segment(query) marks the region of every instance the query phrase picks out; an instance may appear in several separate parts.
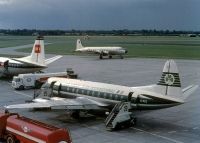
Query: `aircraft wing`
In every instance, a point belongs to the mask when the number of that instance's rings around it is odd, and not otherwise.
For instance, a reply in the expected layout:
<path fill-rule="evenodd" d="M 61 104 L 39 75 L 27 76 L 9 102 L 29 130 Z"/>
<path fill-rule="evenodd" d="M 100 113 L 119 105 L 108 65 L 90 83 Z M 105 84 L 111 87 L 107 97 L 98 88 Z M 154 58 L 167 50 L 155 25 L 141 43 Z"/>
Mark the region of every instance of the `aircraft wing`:
<path fill-rule="evenodd" d="M 69 109 L 73 110 L 78 109 L 82 110 L 97 109 L 101 109 L 108 105 L 86 98 L 82 97 L 78 97 L 74 99 L 61 98 L 57 97 L 53 97 L 51 98 L 37 98 L 33 100 L 33 102 L 22 104 L 18 104 L 5 106 L 5 108 L 10 109 L 23 109 L 28 108 L 26 109 L 34 108 L 32 109 L 42 108 L 65 109 Z"/>
<path fill-rule="evenodd" d="M 103 50 L 96 50 L 95 53 L 98 54 L 102 54 L 102 53 L 106 55 L 110 54 L 109 53 L 109 51 L 105 50 L 101 51 Z"/>
<path fill-rule="evenodd" d="M 47 65 L 61 58 L 63 56 L 59 55 L 57 56 L 55 56 L 51 58 L 45 60 L 45 64 Z"/>
<path fill-rule="evenodd" d="M 12 58 L 12 60 L 13 60 L 23 63 L 27 65 L 41 67 L 46 67 L 46 65 L 42 65 L 34 62 L 32 62 L 28 60 L 25 59 L 27 58 Z"/>

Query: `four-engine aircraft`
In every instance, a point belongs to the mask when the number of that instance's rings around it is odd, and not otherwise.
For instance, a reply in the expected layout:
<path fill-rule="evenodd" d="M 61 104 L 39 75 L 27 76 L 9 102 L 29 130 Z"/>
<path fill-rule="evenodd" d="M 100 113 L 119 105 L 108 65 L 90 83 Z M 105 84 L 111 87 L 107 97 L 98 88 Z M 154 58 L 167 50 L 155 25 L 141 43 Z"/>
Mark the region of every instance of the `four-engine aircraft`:
<path fill-rule="evenodd" d="M 34 43 L 31 55 L 27 56 L 28 57 L 16 58 L 0 57 L 0 76 L 11 76 L 26 73 L 30 73 L 42 70 L 42 69 L 47 68 L 47 65 L 62 57 L 63 56 L 59 56 L 59 55 L 45 60 L 44 41 L 43 37 L 42 36 L 38 36 Z"/>
<path fill-rule="evenodd" d="M 89 53 L 98 54 L 100 59 L 104 58 L 102 57 L 104 56 L 108 56 L 111 60 L 112 56 L 113 55 L 118 55 L 122 58 L 120 59 L 123 59 L 123 55 L 127 53 L 128 51 L 125 49 L 121 47 L 83 47 L 80 39 L 78 39 L 76 45 L 76 50 L 75 50 L 76 52 Z"/>

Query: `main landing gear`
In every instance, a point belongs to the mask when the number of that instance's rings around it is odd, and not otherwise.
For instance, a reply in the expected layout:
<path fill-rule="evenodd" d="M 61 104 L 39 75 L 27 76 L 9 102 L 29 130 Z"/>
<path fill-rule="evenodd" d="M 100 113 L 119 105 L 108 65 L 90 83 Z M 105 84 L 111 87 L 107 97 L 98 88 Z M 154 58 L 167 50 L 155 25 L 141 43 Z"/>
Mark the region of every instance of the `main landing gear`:
<path fill-rule="evenodd" d="M 101 54 L 100 53 L 99 59 L 103 59 L 103 55 Z"/>

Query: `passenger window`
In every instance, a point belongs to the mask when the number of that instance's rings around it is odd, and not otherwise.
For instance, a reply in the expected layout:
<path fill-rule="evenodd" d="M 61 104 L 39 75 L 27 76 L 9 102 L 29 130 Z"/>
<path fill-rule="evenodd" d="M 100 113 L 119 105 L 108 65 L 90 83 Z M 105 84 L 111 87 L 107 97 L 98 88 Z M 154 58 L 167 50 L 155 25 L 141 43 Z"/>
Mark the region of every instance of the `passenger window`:
<path fill-rule="evenodd" d="M 92 96 L 92 91 L 90 91 L 89 96 Z"/>
<path fill-rule="evenodd" d="M 84 95 L 87 95 L 87 90 L 84 90 Z"/>
<path fill-rule="evenodd" d="M 98 97 L 98 92 L 96 91 L 93 93 L 95 97 Z"/>
<path fill-rule="evenodd" d="M 105 99 L 107 94 L 105 93 L 104 93 L 104 97 Z"/>

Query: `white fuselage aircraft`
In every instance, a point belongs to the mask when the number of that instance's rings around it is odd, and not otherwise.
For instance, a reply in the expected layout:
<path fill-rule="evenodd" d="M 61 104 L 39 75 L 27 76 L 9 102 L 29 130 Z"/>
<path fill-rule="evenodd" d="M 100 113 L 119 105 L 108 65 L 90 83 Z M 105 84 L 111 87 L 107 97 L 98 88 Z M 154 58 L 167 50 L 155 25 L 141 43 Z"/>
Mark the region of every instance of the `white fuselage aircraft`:
<path fill-rule="evenodd" d="M 18 58 L 14 58 L 0 57 L 0 77 L 5 76 L 11 76 L 26 73 L 31 73 L 42 70 L 42 69 L 47 68 L 47 65 L 52 62 L 62 57 L 63 56 L 56 56 L 45 60 L 44 43 L 43 37 L 39 36 L 38 36 L 34 43 L 31 55 L 26 57 Z"/>
<path fill-rule="evenodd" d="M 102 59 L 104 55 L 105 56 L 109 56 L 109 58 L 112 58 L 112 55 L 120 55 L 120 56 L 123 60 L 123 55 L 127 53 L 128 51 L 125 49 L 121 47 L 83 47 L 81 43 L 81 40 L 79 39 L 78 38 L 76 46 L 76 50 L 74 51 L 78 52 L 89 53 L 98 54 L 100 59 Z"/>
<path fill-rule="evenodd" d="M 168 60 L 165 64 L 162 75 L 160 79 L 157 84 L 153 85 L 136 87 L 132 87 L 102 83 L 80 80 L 76 79 L 60 78 L 53 77 L 48 79 L 47 83 L 43 87 L 43 94 L 34 99 L 33 99 L 31 103 L 20 104 L 5 106 L 7 109 L 18 108 L 58 108 L 56 107 L 67 109 L 75 110 L 105 109 L 105 108 L 122 101 L 127 101 L 128 98 L 132 98 L 129 100 L 131 103 L 132 109 L 137 110 L 150 110 L 157 109 L 166 108 L 179 105 L 184 103 L 186 98 L 195 91 L 198 86 L 196 85 L 191 85 L 181 90 L 181 84 L 177 67 L 173 60 Z"/>

